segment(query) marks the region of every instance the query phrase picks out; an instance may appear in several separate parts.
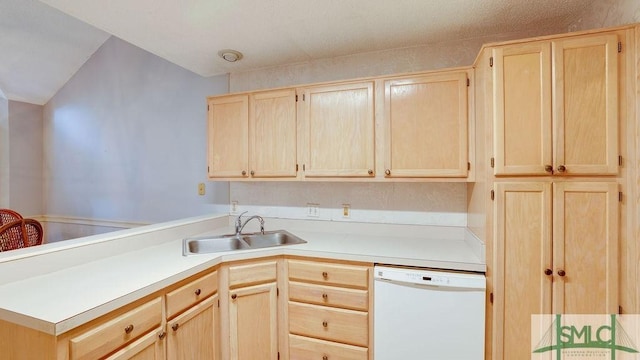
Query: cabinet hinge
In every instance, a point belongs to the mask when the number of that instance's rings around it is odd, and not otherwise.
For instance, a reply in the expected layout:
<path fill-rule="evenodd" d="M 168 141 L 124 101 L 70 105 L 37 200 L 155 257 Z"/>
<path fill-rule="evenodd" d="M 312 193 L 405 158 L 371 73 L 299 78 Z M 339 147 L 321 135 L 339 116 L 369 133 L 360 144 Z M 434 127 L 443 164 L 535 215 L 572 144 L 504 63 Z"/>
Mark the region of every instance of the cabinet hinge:
<path fill-rule="evenodd" d="M 279 288 L 276 288 L 276 296 L 279 296 Z"/>
<path fill-rule="evenodd" d="M 303 94 L 303 101 L 305 101 L 306 94 Z"/>
<path fill-rule="evenodd" d="M 489 62 L 489 66 L 492 67 L 493 67 L 493 57 L 490 57 Z"/>
<path fill-rule="evenodd" d="M 490 192 L 490 196 L 491 200 L 494 200 L 495 196 L 495 194 L 494 190 L 491 190 Z"/>
<path fill-rule="evenodd" d="M 492 303 L 492 305 L 494 301 L 494 297 L 493 293 L 490 293 L 490 303 Z"/>
<path fill-rule="evenodd" d="M 467 164 L 467 170 L 471 170 L 471 164 L 469 161 Z"/>
<path fill-rule="evenodd" d="M 207 106 L 207 110 L 208 112 L 210 108 L 208 104 Z"/>
<path fill-rule="evenodd" d="M 466 79 L 467 87 L 471 86 L 470 85 L 470 79 L 468 78 Z"/>
<path fill-rule="evenodd" d="M 207 168 L 207 173 L 209 173 L 210 169 L 209 165 Z"/>
<path fill-rule="evenodd" d="M 618 307 L 618 314 L 622 314 L 623 312 L 622 306 L 620 304 Z"/>
<path fill-rule="evenodd" d="M 277 359 L 279 360 L 280 358 L 280 354 L 278 351 L 277 355 Z"/>
<path fill-rule="evenodd" d="M 217 306 L 219 309 L 220 305 L 220 301 L 218 298 L 217 302 Z"/>
<path fill-rule="evenodd" d="M 619 196 L 618 198 L 619 202 L 622 202 L 623 200 L 623 193 L 621 192 L 619 192 Z"/>
<path fill-rule="evenodd" d="M 490 160 L 490 167 L 493 168 L 494 168 L 495 164 L 495 159 L 492 157 Z"/>
<path fill-rule="evenodd" d="M 298 172 L 298 164 L 296 164 L 295 169 L 296 172 Z"/>
<path fill-rule="evenodd" d="M 298 102 L 298 96 L 296 93 L 295 97 L 295 101 Z"/>
<path fill-rule="evenodd" d="M 303 164 L 303 171 L 307 170 L 305 168 L 305 164 Z"/>
<path fill-rule="evenodd" d="M 618 157 L 618 162 L 619 166 L 622 166 L 623 164 L 623 158 L 620 154 Z"/>
<path fill-rule="evenodd" d="M 622 43 L 620 42 L 618 42 L 618 49 L 617 47 L 618 53 L 620 53 L 622 52 Z"/>

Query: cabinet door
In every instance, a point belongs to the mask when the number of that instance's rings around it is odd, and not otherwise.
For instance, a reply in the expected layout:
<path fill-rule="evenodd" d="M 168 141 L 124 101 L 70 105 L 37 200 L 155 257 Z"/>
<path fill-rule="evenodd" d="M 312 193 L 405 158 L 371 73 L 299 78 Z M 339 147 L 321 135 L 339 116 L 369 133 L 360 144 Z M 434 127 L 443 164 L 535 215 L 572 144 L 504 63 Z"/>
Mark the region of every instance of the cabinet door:
<path fill-rule="evenodd" d="M 618 313 L 618 219 L 619 205 L 617 184 L 613 182 L 591 182 L 589 183 L 554 183 L 554 232 L 553 236 L 554 248 L 553 252 L 554 276 L 553 313 L 596 314 Z"/>
<path fill-rule="evenodd" d="M 549 42 L 509 45 L 493 49 L 494 117 L 494 174 L 498 175 L 529 174 L 534 175 L 547 173 L 544 167 L 553 165 L 552 154 L 551 97 L 551 51 Z"/>
<path fill-rule="evenodd" d="M 167 353 L 168 359 L 174 360 L 179 359 L 214 359 L 218 358 L 218 319 L 219 313 L 218 302 L 218 295 L 216 294 L 191 308 L 171 321 L 167 322 L 167 331 L 168 335 L 167 344 Z"/>
<path fill-rule="evenodd" d="M 253 93 L 250 98 L 250 129 L 249 133 L 250 139 L 250 173 L 252 177 L 296 177 L 297 131 L 295 89 Z"/>
<path fill-rule="evenodd" d="M 303 136 L 305 165 L 305 177 L 368 177 L 374 175 L 374 114 L 373 81 L 363 83 L 322 86 L 305 89 L 304 94 L 304 107 L 305 119 Z"/>
<path fill-rule="evenodd" d="M 616 34 L 596 35 L 553 41 L 554 97 L 554 129 L 556 141 L 554 170 L 558 173 L 570 175 L 579 174 L 617 174 L 619 149 L 618 144 L 618 41 Z M 564 166 L 564 172 L 560 166 Z"/>
<path fill-rule="evenodd" d="M 220 97 L 209 99 L 208 104 L 208 173 L 210 178 L 240 178 L 248 176 L 248 95 L 233 95 L 235 96 Z"/>
<path fill-rule="evenodd" d="M 116 353 L 106 358 L 105 360 L 161 360 L 165 359 L 165 343 L 164 338 L 166 334 L 162 329 L 158 329 L 143 336 L 139 339 L 120 350 Z"/>
<path fill-rule="evenodd" d="M 385 177 L 463 177 L 467 175 L 468 163 L 467 136 L 468 120 L 467 72 L 455 72 L 453 73 L 428 75 L 410 78 L 392 79 L 385 81 L 385 99 L 384 119 L 386 132 L 385 139 Z"/>
<path fill-rule="evenodd" d="M 278 360 L 277 308 L 277 283 L 268 283 L 259 285 L 246 287 L 230 290 L 229 316 L 230 338 L 230 352 L 232 360 L 244 360 L 265 359 Z"/>
<path fill-rule="evenodd" d="M 531 341 L 531 315 L 551 312 L 552 288 L 552 276 L 545 274 L 545 270 L 552 268 L 551 263 L 552 246 L 551 239 L 551 183 L 531 182 L 533 183 L 496 183 L 495 216 L 494 291 L 493 320 L 494 328 L 493 345 L 494 359 L 529 359 L 531 352 L 529 345 Z"/>

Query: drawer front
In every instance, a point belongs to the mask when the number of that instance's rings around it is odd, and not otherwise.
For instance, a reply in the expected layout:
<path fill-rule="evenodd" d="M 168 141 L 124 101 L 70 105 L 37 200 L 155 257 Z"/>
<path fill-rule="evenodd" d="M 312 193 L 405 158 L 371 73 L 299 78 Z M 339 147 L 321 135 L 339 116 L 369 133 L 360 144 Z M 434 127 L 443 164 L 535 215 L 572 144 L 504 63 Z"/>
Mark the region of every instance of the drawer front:
<path fill-rule="evenodd" d="M 317 262 L 298 260 L 289 260 L 288 263 L 289 280 L 307 281 L 332 285 L 353 287 L 367 289 L 369 281 L 368 277 L 369 273 L 369 268 L 364 266 L 348 265 Z"/>
<path fill-rule="evenodd" d="M 191 282 L 177 289 L 170 292 L 166 295 L 167 307 L 167 317 L 170 319 L 176 315 L 213 294 L 217 291 L 218 285 L 218 281 L 217 272 L 213 272 Z"/>
<path fill-rule="evenodd" d="M 289 327 L 290 333 L 361 346 L 368 346 L 368 314 L 364 312 L 344 309 L 332 308 L 315 305 L 293 302 L 289 302 Z"/>
<path fill-rule="evenodd" d="M 341 288 L 331 286 L 294 282 L 289 282 L 289 299 L 295 301 L 330 306 L 366 311 L 368 310 L 369 302 L 368 291 L 359 289 Z"/>
<path fill-rule="evenodd" d="M 72 360 L 101 358 L 150 330 L 159 326 L 162 320 L 162 303 L 160 297 L 142 305 L 118 317 L 99 325 L 76 337 L 70 340 L 70 357 Z"/>
<path fill-rule="evenodd" d="M 229 267 L 229 286 L 232 287 L 241 285 L 245 285 L 261 283 L 272 281 L 276 281 L 277 271 L 277 262 L 275 261 L 271 261 L 232 266 Z"/>
<path fill-rule="evenodd" d="M 290 360 L 368 360 L 368 349 L 364 347 L 360 347 L 321 340 L 294 335 L 289 335 L 289 347 Z"/>

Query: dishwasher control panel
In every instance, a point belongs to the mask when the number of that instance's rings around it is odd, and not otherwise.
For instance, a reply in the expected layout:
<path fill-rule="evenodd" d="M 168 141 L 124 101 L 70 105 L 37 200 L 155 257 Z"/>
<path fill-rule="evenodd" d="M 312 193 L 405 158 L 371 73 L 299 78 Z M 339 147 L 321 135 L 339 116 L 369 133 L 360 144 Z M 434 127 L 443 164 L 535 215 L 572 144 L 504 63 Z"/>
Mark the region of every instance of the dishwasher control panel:
<path fill-rule="evenodd" d="M 486 286 L 486 279 L 484 274 L 469 273 L 449 272 L 423 269 L 407 268 L 402 268 L 379 266 L 374 266 L 374 279 L 421 285 L 439 286 L 463 288 L 478 289 L 484 289 Z"/>

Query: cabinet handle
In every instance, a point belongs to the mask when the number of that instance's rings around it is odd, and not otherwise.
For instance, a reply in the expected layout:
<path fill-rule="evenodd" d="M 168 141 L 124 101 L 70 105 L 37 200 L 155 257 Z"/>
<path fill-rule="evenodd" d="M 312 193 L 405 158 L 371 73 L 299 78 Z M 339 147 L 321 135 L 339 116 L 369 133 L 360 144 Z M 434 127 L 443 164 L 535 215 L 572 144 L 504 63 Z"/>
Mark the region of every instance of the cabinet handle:
<path fill-rule="evenodd" d="M 326 328 L 328 327 L 328 322 L 327 321 L 323 321 L 322 324 L 323 327 Z"/>
<path fill-rule="evenodd" d="M 163 331 L 159 333 L 158 336 L 160 340 L 164 339 L 166 335 L 166 332 Z"/>
<path fill-rule="evenodd" d="M 327 355 L 323 355 L 322 360 L 328 360 L 328 356 Z"/>
<path fill-rule="evenodd" d="M 553 167 L 550 165 L 545 165 L 544 168 L 545 172 L 552 173 L 553 171 Z"/>
<path fill-rule="evenodd" d="M 557 274 L 562 277 L 564 277 L 566 274 L 567 273 L 563 270 L 561 269 L 557 271 Z"/>
<path fill-rule="evenodd" d="M 201 294 L 201 288 L 200 290 L 199 288 L 195 290 L 195 295 L 198 296 Z"/>
<path fill-rule="evenodd" d="M 179 323 L 174 323 L 171 327 L 173 331 L 177 331 L 179 327 Z"/>
<path fill-rule="evenodd" d="M 550 269 L 545 269 L 544 272 L 545 275 L 552 275 L 553 271 Z"/>
<path fill-rule="evenodd" d="M 326 272 L 322 272 L 322 277 L 325 279 L 329 278 L 328 277 L 328 273 Z"/>
<path fill-rule="evenodd" d="M 323 299 L 326 300 L 328 299 L 328 294 L 327 293 L 323 293 L 322 296 Z"/>
<path fill-rule="evenodd" d="M 392 172 L 388 169 L 385 170 L 385 175 L 389 176 L 391 173 Z"/>
<path fill-rule="evenodd" d="M 124 330 L 126 334 L 130 334 L 133 331 L 134 327 L 131 323 L 130 325 L 126 326 Z"/>
<path fill-rule="evenodd" d="M 242 176 L 246 176 L 247 173 L 244 169 L 241 173 Z"/>
<path fill-rule="evenodd" d="M 369 175 L 373 175 L 373 173 L 374 173 L 372 169 L 369 169 L 368 172 Z"/>
<path fill-rule="evenodd" d="M 566 167 L 563 165 L 559 165 L 557 168 L 558 172 L 563 173 L 566 171 Z"/>
<path fill-rule="evenodd" d="M 252 175 L 253 177 L 255 173 L 252 169 L 250 172 L 251 177 Z"/>
<path fill-rule="evenodd" d="M 237 298 L 237 294 L 233 294 L 232 293 L 231 298 L 235 300 Z"/>

